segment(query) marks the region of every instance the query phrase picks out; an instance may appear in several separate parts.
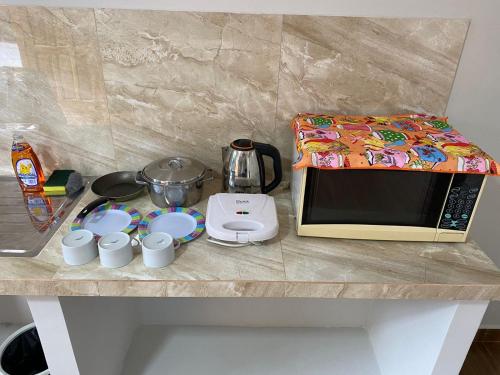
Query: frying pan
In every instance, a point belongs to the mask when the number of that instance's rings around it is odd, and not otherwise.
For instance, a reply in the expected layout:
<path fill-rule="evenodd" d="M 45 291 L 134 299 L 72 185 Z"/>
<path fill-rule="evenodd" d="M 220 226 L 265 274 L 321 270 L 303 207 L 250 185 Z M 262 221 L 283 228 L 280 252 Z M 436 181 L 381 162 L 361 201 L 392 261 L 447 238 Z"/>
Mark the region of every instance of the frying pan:
<path fill-rule="evenodd" d="M 79 213 L 76 218 L 82 219 L 91 211 L 95 208 L 111 200 L 116 201 L 127 201 L 139 196 L 142 192 L 145 186 L 135 183 L 136 171 L 118 171 L 100 177 L 93 182 L 91 189 L 95 194 L 102 197 L 91 202 L 84 208 Z"/>

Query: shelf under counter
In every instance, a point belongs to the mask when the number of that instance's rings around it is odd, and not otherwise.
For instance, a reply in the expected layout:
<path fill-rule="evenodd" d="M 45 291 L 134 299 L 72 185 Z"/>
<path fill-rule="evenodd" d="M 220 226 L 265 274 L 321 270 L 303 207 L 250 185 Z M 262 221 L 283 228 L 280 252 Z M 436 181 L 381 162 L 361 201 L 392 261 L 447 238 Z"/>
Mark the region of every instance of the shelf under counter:
<path fill-rule="evenodd" d="M 380 373 L 367 331 L 361 328 L 260 328 L 238 327 L 177 326 L 165 326 L 151 325 L 138 327 L 124 363 L 123 375 L 154 375 L 167 371 L 173 374 L 190 374 L 203 373 L 209 375 L 221 374 L 270 375 L 301 374 L 332 374 L 332 368 L 338 374 L 364 375 L 368 374 L 376 375 Z"/>
<path fill-rule="evenodd" d="M 185 374 L 203 372 L 209 374 L 221 373 L 242 374 L 327 374 L 335 370 L 334 374 L 441 375 L 457 374 L 488 303 L 478 301 L 465 302 L 453 301 L 331 299 L 275 298 L 128 298 L 102 297 L 42 297 L 45 314 L 62 309 L 65 319 L 60 325 L 71 339 L 72 352 L 65 348 L 68 358 L 74 353 L 80 374 L 149 375 L 163 372 Z M 62 351 L 58 340 L 52 344 Z"/>

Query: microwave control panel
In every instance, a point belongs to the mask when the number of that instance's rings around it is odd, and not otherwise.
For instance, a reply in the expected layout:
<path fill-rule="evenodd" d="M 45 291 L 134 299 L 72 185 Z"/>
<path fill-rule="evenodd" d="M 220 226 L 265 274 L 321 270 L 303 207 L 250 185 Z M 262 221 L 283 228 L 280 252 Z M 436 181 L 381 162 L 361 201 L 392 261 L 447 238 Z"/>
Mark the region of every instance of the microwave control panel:
<path fill-rule="evenodd" d="M 462 231 L 466 231 L 480 192 L 484 177 L 483 175 L 471 174 L 455 174 L 452 181 L 440 222 L 438 227 L 442 229 Z"/>

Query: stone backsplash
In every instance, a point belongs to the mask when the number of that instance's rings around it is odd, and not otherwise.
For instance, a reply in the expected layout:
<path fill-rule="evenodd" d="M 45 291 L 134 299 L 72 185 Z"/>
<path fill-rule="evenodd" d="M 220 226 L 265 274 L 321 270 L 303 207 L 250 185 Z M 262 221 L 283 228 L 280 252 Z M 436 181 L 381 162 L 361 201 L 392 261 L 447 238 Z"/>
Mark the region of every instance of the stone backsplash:
<path fill-rule="evenodd" d="M 380 114 L 410 112 L 426 112 L 444 114 L 470 21 L 462 19 L 408 19 L 265 15 L 127 10 L 24 7 L 0 6 L 0 145 L 0 174 L 12 174 L 9 150 L 14 129 L 27 129 L 25 136 L 34 147 L 47 170 L 70 167 L 95 175 L 118 169 L 135 170 L 160 157 L 178 155 L 193 156 L 218 171 L 221 165 L 220 147 L 241 136 L 276 145 L 282 153 L 286 168 L 290 166 L 291 138 L 287 123 L 297 112 L 320 112 L 354 114 Z"/>

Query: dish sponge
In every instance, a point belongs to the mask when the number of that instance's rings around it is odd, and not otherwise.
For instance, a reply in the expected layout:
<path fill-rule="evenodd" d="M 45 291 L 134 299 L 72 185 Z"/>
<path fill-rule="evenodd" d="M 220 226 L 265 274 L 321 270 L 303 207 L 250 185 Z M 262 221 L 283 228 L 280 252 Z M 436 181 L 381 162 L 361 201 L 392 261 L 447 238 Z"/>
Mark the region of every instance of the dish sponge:
<path fill-rule="evenodd" d="M 43 189 L 46 195 L 66 195 L 67 191 L 66 187 L 69 179 L 70 175 L 76 172 L 73 170 L 55 170 L 46 182 Z"/>

